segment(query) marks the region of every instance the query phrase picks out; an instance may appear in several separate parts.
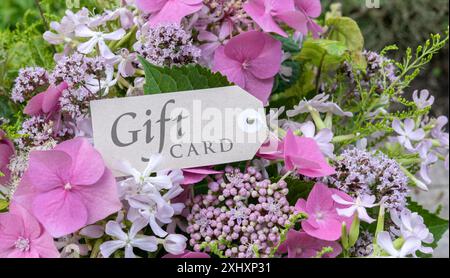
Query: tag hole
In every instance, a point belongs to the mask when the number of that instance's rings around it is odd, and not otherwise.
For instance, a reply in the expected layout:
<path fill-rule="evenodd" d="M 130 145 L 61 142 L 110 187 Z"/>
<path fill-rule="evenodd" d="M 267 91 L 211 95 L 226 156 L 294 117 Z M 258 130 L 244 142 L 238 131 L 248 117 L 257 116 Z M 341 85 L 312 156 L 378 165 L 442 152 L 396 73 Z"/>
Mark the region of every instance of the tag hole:
<path fill-rule="evenodd" d="M 256 122 L 256 119 L 254 118 L 247 118 L 246 120 L 247 124 L 252 125 Z"/>

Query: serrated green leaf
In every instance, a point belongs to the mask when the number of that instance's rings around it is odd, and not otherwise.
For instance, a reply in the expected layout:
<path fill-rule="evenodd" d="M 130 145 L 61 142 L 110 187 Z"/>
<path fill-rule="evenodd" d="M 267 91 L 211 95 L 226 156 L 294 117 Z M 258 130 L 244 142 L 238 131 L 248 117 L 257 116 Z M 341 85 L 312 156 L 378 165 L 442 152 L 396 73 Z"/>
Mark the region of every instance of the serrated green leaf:
<path fill-rule="evenodd" d="M 213 73 L 209 70 L 198 65 L 192 65 L 168 68 L 168 67 L 163 68 L 153 65 L 140 56 L 139 59 L 144 68 L 146 81 L 144 87 L 145 94 L 165 93 L 170 92 L 193 90 L 220 87 L 222 87 L 230 85 L 226 78 L 218 73 Z"/>
<path fill-rule="evenodd" d="M 187 77 L 192 85 L 194 89 L 204 89 L 208 88 L 208 79 L 207 77 L 200 74 L 197 67 L 195 66 L 187 66 L 181 68 L 183 72 Z"/>
<path fill-rule="evenodd" d="M 190 82 L 188 77 L 185 75 L 181 69 L 175 67 L 173 68 L 164 68 L 162 69 L 164 73 L 170 75 L 175 81 L 177 86 L 177 90 L 180 91 L 184 91 L 193 90 L 194 88 Z"/>

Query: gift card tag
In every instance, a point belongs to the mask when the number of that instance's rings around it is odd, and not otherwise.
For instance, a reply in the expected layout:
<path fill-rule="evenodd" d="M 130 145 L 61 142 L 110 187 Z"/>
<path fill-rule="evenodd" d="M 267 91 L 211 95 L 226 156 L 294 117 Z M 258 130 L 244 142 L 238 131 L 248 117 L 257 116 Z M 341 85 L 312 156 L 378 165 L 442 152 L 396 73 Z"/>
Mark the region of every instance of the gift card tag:
<path fill-rule="evenodd" d="M 238 86 L 133 97 L 98 100 L 91 102 L 91 110 L 95 147 L 102 155 L 109 168 L 114 170 L 117 163 L 122 160 L 128 161 L 141 172 L 145 169 L 152 154 L 162 154 L 162 161 L 156 170 L 189 168 L 229 163 L 248 160 L 252 159 L 258 150 L 265 141 L 268 135 L 265 112 L 262 102 L 239 87 Z M 116 176 L 120 176 L 124 173 L 115 172 Z"/>

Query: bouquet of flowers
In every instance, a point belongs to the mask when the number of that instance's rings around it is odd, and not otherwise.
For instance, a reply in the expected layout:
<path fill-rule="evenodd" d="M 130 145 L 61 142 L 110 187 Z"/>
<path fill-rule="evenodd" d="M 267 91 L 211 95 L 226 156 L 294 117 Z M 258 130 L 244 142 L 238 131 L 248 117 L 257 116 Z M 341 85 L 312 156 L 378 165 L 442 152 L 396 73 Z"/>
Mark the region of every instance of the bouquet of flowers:
<path fill-rule="evenodd" d="M 356 22 L 342 15 L 338 4 L 323 12 L 320 0 L 124 0 L 105 9 L 90 10 L 84 7 L 66 11 L 63 17 L 51 22 L 42 37 L 56 52 L 44 65 L 34 64 L 20 70 L 9 94 L 9 106 L 16 108 L 17 113 L 0 121 L 0 257 L 38 258 L 59 257 L 122 258 L 239 258 L 404 257 L 429 256 L 448 227 L 448 223 L 409 198 L 413 187 L 425 191 L 433 184 L 428 171 L 435 163 L 449 163 L 449 135 L 445 130 L 448 120 L 446 116 L 433 117 L 429 112 L 435 100 L 427 90 L 412 90 L 410 84 L 423 68 L 448 41 L 448 29 L 442 35 L 434 34 L 422 46 L 407 50 L 402 61 L 391 60 L 388 54 L 399 49 L 393 44 L 378 52 L 364 49 L 364 39 Z M 196 168 L 157 170 L 163 156 L 154 153 L 143 173 L 127 161 L 117 162 L 126 177 L 116 179 L 93 144 L 90 102 L 95 100 L 228 86 L 233 84 L 239 86 L 260 100 L 266 106 L 270 136 L 252 161 Z"/>

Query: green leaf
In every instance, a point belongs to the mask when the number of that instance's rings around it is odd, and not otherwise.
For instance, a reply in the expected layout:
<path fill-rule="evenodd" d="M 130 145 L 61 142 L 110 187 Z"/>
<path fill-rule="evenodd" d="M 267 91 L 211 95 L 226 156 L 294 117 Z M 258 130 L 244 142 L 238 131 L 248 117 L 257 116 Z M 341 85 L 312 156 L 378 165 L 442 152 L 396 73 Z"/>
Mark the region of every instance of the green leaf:
<path fill-rule="evenodd" d="M 416 212 L 423 217 L 424 223 L 427 227 L 434 237 L 434 242 L 429 245 L 433 248 L 436 248 L 439 241 L 442 237 L 444 233 L 448 230 L 449 226 L 449 221 L 441 218 L 437 215 L 425 209 L 419 204 L 416 202 L 409 200 L 409 204 L 408 208 L 413 212 Z"/>
<path fill-rule="evenodd" d="M 310 62 L 318 67 L 321 66 L 326 69 L 339 64 L 343 61 L 345 53 L 349 50 L 345 45 L 345 44 L 339 41 L 329 40 L 320 39 L 320 40 L 306 40 L 301 51 L 295 58 L 297 60 Z"/>
<path fill-rule="evenodd" d="M 278 35 L 273 35 L 274 38 L 282 43 L 282 47 L 283 51 L 290 53 L 297 53 L 301 51 L 299 43 L 297 43 L 290 37 L 286 38 Z"/>
<path fill-rule="evenodd" d="M 289 192 L 287 198 L 289 202 L 291 205 L 295 205 L 299 198 L 300 199 L 307 199 L 307 198 L 313 187 L 315 183 L 316 182 L 309 182 L 296 179 L 288 178 L 285 179 L 285 180 L 288 186 Z"/>
<path fill-rule="evenodd" d="M 212 88 L 228 86 L 230 85 L 226 78 L 218 73 L 213 73 L 209 70 L 198 65 L 192 65 L 168 68 L 168 67 L 163 68 L 153 65 L 140 56 L 139 59 L 144 68 L 146 83 L 145 81 L 144 90 L 145 94 L 149 94 L 173 92 Z"/>
<path fill-rule="evenodd" d="M 2 211 L 7 208 L 9 204 L 6 200 L 0 199 L 0 211 Z"/>
<path fill-rule="evenodd" d="M 347 47 L 350 51 L 355 52 L 362 51 L 364 47 L 364 38 L 360 29 L 357 23 L 352 19 L 348 17 L 331 17 L 326 21 L 326 25 L 329 26 L 329 32 L 328 39 L 343 42 Z"/>

